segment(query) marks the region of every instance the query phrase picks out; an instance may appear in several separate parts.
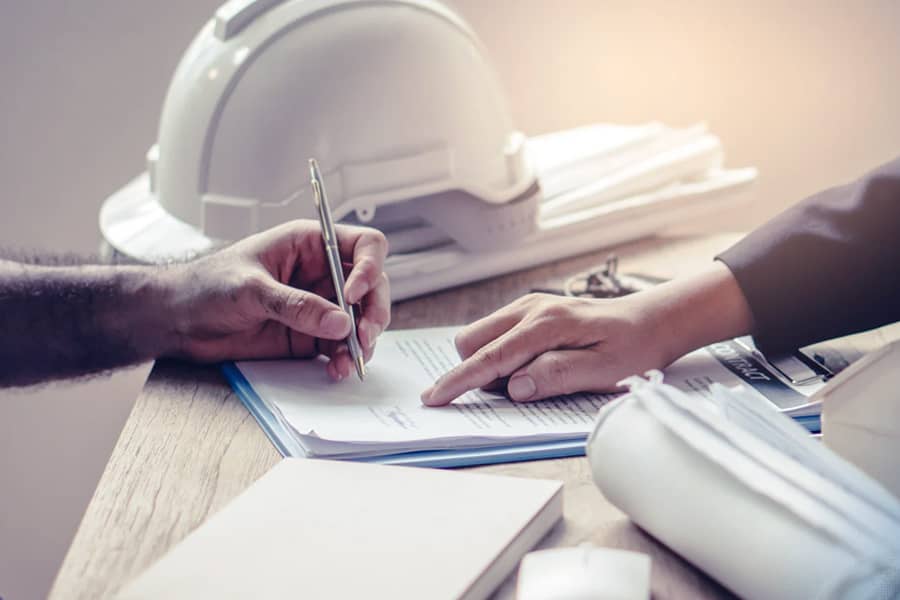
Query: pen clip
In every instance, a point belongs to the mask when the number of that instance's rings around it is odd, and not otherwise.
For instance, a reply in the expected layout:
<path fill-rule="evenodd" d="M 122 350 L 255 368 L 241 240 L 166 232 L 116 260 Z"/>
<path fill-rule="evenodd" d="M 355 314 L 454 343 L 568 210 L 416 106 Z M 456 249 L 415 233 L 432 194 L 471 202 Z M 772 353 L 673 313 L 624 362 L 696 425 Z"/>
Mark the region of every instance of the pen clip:
<path fill-rule="evenodd" d="M 332 237 L 331 230 L 333 226 L 329 208 L 325 196 L 324 186 L 321 180 L 321 174 L 317 162 L 313 159 L 309 159 L 309 166 L 311 181 L 311 185 L 313 189 L 314 200 L 317 210 L 323 238 L 327 244 L 332 244 L 335 242 Z"/>

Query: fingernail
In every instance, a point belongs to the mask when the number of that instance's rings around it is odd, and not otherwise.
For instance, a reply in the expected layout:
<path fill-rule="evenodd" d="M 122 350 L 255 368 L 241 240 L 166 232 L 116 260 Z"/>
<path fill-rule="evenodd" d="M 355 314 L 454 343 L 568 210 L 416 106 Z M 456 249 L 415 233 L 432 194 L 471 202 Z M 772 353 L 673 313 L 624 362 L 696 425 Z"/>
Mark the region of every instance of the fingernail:
<path fill-rule="evenodd" d="M 368 336 L 369 348 L 371 349 L 375 347 L 377 339 L 382 332 L 382 328 L 378 325 L 370 322 L 368 326 Z"/>
<path fill-rule="evenodd" d="M 372 343 L 371 328 L 371 323 L 364 317 L 358 321 L 357 328 L 358 338 L 360 342 L 366 349 L 370 348 Z"/>
<path fill-rule="evenodd" d="M 337 310 L 333 310 L 326 313 L 322 318 L 320 324 L 322 335 L 330 336 L 336 339 L 346 336 L 350 329 L 350 319 L 348 315 L 342 311 Z"/>
<path fill-rule="evenodd" d="M 359 279 L 353 279 L 345 289 L 345 297 L 347 301 L 351 304 L 356 304 L 359 302 L 361 293 L 361 284 Z"/>
<path fill-rule="evenodd" d="M 430 399 L 432 395 L 434 390 L 434 386 L 431 386 L 422 393 L 420 397 L 421 401 L 426 405 Z"/>
<path fill-rule="evenodd" d="M 512 399 L 518 401 L 527 400 L 533 396 L 536 392 L 536 386 L 534 381 L 529 375 L 520 375 L 510 379 L 508 386 L 508 393 Z"/>

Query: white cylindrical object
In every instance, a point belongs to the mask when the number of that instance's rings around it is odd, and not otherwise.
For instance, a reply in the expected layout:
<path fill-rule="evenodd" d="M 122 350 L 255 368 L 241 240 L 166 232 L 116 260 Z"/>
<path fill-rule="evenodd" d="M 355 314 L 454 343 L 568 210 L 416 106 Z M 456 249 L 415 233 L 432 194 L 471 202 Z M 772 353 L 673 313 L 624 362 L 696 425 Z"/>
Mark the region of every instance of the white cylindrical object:
<path fill-rule="evenodd" d="M 742 597 L 766 599 L 821 598 L 875 598 L 877 590 L 891 589 L 900 598 L 900 571 L 896 543 L 891 546 L 889 530 L 884 539 L 870 539 L 859 525 L 869 517 L 852 501 L 848 505 L 858 518 L 847 520 L 835 498 L 825 498 L 830 486 L 824 486 L 821 499 L 806 485 L 819 475 L 812 469 L 804 473 L 801 464 L 761 439 L 756 439 L 710 407 L 687 410 L 672 403 L 672 392 L 661 394 L 650 384 L 604 409 L 587 448 L 594 478 L 604 495 L 638 525 Z M 889 516 L 873 511 L 870 522 L 889 523 L 871 529 L 892 529 L 900 541 L 900 508 L 890 505 Z M 790 469 L 772 468 L 779 455 Z M 841 471 L 851 467 L 833 455 Z M 812 462 L 822 460 L 822 452 L 813 452 Z M 736 446 L 728 437 L 732 433 L 742 442 Z M 787 418 L 771 410 L 772 419 Z M 789 471 L 797 475 L 797 482 L 786 476 Z M 753 418 L 769 418 L 759 410 Z M 879 501 L 886 500 L 880 490 L 876 494 Z M 855 472 L 848 477 L 857 478 L 863 474 Z M 809 449 L 801 445 L 800 456 Z"/>

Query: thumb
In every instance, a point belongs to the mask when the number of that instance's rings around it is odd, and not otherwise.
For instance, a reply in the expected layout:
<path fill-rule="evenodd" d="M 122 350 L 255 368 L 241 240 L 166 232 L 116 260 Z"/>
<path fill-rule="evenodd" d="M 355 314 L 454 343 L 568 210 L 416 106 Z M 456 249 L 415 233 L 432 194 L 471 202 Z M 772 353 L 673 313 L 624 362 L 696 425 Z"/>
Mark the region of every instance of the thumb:
<path fill-rule="evenodd" d="M 598 368 L 599 357 L 594 353 L 581 350 L 547 351 L 537 357 L 530 363 L 512 374 L 507 385 L 507 392 L 512 400 L 521 402 L 538 400 L 550 397 L 597 389 L 602 387 L 602 375 Z"/>
<path fill-rule="evenodd" d="M 297 332 L 318 338 L 338 340 L 348 336 L 351 328 L 350 316 L 337 305 L 314 293 L 296 288 L 272 280 L 263 286 L 261 303 L 266 316 Z"/>

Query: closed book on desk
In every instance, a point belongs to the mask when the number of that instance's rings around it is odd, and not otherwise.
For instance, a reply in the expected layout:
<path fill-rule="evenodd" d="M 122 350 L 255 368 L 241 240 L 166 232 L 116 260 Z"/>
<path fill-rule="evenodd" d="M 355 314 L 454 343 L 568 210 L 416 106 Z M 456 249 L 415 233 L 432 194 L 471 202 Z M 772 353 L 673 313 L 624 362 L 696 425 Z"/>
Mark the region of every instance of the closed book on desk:
<path fill-rule="evenodd" d="M 121 599 L 166 598 L 387 598 L 396 599 L 485 598 L 514 570 L 519 561 L 562 517 L 562 484 L 558 482 L 416 468 L 318 460 L 286 459 L 204 524 L 122 591 Z"/>

